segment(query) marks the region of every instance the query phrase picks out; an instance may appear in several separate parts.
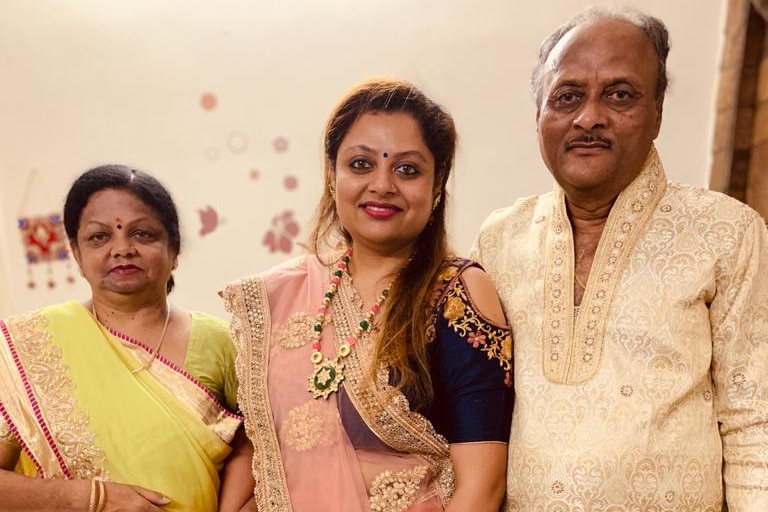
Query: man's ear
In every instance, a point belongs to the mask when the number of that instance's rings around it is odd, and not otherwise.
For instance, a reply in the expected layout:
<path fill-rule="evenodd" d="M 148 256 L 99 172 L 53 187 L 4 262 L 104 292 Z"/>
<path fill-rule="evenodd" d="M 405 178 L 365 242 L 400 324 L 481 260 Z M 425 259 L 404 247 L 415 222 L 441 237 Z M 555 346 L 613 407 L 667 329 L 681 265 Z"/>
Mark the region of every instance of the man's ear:
<path fill-rule="evenodd" d="M 663 115 L 663 102 L 664 98 L 663 97 L 656 100 L 656 109 L 657 117 L 655 125 L 655 132 L 654 139 L 657 137 L 660 131 Z"/>

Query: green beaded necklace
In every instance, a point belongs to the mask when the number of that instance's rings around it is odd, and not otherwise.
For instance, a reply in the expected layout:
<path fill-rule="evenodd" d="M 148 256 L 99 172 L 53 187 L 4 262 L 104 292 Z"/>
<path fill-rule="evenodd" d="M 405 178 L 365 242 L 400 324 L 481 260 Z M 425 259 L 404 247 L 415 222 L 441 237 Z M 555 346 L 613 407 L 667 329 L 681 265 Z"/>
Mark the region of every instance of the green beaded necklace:
<path fill-rule="evenodd" d="M 344 273 L 348 271 L 348 266 L 351 259 L 352 249 L 350 248 L 341 259 L 331 274 L 330 284 L 328 289 L 324 294 L 316 316 L 312 331 L 313 340 L 311 346 L 313 350 L 310 357 L 310 361 L 313 365 L 313 370 L 308 378 L 308 390 L 317 398 L 326 398 L 332 393 L 338 390 L 339 386 L 344 380 L 344 360 L 351 352 L 364 333 L 371 328 L 375 315 L 379 313 L 382 305 L 388 295 L 391 283 L 383 290 L 369 310 L 359 321 L 355 332 L 339 344 L 335 358 L 331 359 L 324 357 L 321 351 L 321 339 L 328 309 L 335 295 Z"/>

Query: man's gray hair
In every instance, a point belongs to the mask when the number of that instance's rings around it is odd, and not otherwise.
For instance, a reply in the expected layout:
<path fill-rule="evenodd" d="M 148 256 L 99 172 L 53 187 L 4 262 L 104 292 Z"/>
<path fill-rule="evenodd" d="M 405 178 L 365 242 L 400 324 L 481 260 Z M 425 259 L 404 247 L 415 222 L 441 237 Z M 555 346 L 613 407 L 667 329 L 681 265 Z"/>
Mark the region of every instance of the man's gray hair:
<path fill-rule="evenodd" d="M 538 60 L 534 67 L 531 79 L 531 85 L 537 107 L 542 107 L 544 68 L 550 54 L 559 41 L 570 31 L 580 25 L 606 19 L 615 19 L 629 22 L 642 30 L 654 47 L 657 58 L 657 68 L 658 72 L 656 88 L 656 99 L 663 99 L 668 83 L 666 67 L 666 60 L 670 49 L 668 30 L 662 21 L 657 18 L 645 14 L 635 9 L 624 7 L 618 8 L 612 7 L 594 6 L 585 10 L 557 29 L 544 39 L 539 50 Z"/>

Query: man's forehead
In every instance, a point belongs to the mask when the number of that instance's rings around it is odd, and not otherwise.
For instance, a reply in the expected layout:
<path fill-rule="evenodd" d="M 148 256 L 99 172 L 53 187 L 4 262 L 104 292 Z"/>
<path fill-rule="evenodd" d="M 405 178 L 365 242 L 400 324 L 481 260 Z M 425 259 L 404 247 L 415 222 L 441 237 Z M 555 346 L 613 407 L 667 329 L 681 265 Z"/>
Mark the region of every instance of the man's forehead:
<path fill-rule="evenodd" d="M 551 69 L 557 66 L 564 58 L 572 53 L 581 54 L 587 54 L 592 53 L 593 49 L 602 45 L 615 49 L 617 53 L 624 53 L 620 48 L 635 47 L 643 42 L 650 43 L 641 29 L 627 20 L 611 18 L 604 18 L 585 22 L 569 30 L 557 43 L 552 49 L 545 63 L 547 68 Z"/>
<path fill-rule="evenodd" d="M 646 52 L 653 53 L 653 48 L 647 37 L 641 29 L 628 21 L 617 19 L 602 19 L 578 25 L 564 35 L 553 48 L 544 64 L 544 72 L 548 77 L 548 83 L 560 79 L 568 79 L 569 75 L 576 79 L 576 75 L 607 71 L 604 65 L 609 64 L 612 72 L 616 72 L 620 75 L 635 75 L 644 71 L 638 68 L 638 55 Z M 640 62 L 656 62 L 651 55 L 650 61 L 641 58 Z"/>

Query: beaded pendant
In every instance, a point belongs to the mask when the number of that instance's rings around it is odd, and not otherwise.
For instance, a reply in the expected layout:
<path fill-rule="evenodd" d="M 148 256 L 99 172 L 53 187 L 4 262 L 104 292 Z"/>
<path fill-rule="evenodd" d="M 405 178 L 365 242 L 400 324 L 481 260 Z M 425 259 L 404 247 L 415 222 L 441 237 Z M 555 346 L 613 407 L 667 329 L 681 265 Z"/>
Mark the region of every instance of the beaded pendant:
<path fill-rule="evenodd" d="M 369 330 L 373 323 L 374 316 L 379 313 L 382 305 L 388 294 L 390 285 L 383 290 L 376 301 L 358 323 L 355 333 L 339 344 L 335 359 L 324 357 L 321 351 L 321 338 L 328 308 L 337 290 L 343 275 L 347 271 L 353 250 L 349 249 L 341 259 L 336 268 L 331 274 L 331 282 L 328 289 L 324 294 L 313 325 L 313 339 L 310 360 L 313 365 L 313 370 L 308 378 L 308 390 L 317 398 L 326 398 L 332 393 L 338 391 L 340 385 L 344 379 L 345 358 L 350 355 L 351 351 L 363 334 Z"/>

